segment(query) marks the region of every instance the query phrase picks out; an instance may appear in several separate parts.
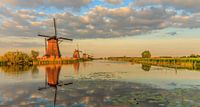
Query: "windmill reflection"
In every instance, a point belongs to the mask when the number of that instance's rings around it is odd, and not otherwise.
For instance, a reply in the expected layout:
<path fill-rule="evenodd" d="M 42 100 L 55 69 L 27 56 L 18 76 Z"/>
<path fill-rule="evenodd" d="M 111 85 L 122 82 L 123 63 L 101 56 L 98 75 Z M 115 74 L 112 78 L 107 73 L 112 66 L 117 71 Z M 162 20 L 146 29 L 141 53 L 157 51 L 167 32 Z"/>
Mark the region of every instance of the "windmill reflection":
<path fill-rule="evenodd" d="M 80 63 L 74 63 L 73 66 L 75 74 L 78 74 L 79 73 Z"/>
<path fill-rule="evenodd" d="M 56 105 L 56 101 L 57 93 L 58 86 L 63 87 L 61 86 L 68 85 L 72 84 L 72 82 L 68 83 L 59 82 L 59 76 L 61 68 L 61 65 L 48 65 L 47 67 L 46 65 L 45 78 L 45 86 L 43 87 L 38 88 L 39 91 L 45 90 L 46 89 L 51 88 L 55 89 L 54 100 L 54 106 Z"/>
<path fill-rule="evenodd" d="M 58 84 L 60 71 L 61 69 L 61 65 L 49 65 L 51 66 L 47 66 L 46 69 L 46 73 L 47 77 L 46 75 L 47 78 L 45 79 L 49 80 L 47 82 L 49 86 L 56 87 Z"/>

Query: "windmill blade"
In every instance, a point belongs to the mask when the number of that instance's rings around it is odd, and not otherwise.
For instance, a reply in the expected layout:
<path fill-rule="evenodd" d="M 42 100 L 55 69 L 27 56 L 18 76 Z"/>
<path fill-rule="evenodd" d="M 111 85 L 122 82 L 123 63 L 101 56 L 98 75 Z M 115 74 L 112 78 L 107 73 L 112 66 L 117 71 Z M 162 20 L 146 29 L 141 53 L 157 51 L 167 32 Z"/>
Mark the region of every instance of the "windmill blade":
<path fill-rule="evenodd" d="M 38 36 L 45 37 L 52 37 L 50 36 L 38 34 Z"/>
<path fill-rule="evenodd" d="M 45 55 L 47 55 L 47 39 L 45 37 Z"/>
<path fill-rule="evenodd" d="M 67 40 L 72 41 L 74 40 L 72 39 L 61 37 L 57 38 L 60 39 Z"/>
<path fill-rule="evenodd" d="M 54 24 L 55 36 L 57 36 L 57 29 L 56 24 L 56 20 L 57 19 L 53 18 Z"/>

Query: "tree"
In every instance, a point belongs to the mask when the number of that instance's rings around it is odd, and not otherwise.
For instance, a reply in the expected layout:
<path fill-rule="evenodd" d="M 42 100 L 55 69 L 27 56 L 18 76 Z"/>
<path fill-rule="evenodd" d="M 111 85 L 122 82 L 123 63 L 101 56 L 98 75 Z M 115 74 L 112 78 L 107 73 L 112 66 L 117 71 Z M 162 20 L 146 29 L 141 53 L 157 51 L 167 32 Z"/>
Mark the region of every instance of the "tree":
<path fill-rule="evenodd" d="M 142 55 L 142 58 L 151 58 L 151 54 L 149 50 L 145 50 L 147 51 L 143 51 L 141 55 Z"/>
<path fill-rule="evenodd" d="M 27 65 L 31 63 L 29 62 L 32 62 L 31 56 L 30 58 L 29 55 L 23 52 L 16 51 L 18 52 L 8 52 L 4 54 L 3 59 L 3 60 L 7 62 L 7 64 L 12 65 Z"/>
<path fill-rule="evenodd" d="M 33 59 L 37 59 L 38 55 L 39 57 L 39 52 L 37 51 L 31 50 L 31 56 Z"/>

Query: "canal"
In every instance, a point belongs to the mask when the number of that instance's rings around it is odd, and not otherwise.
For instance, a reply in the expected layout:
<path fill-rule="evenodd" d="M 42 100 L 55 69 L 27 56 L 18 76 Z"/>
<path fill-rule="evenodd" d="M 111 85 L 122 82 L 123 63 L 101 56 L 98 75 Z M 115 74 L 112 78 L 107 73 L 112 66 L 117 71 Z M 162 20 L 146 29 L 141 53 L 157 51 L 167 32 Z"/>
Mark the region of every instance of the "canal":
<path fill-rule="evenodd" d="M 64 65 L 58 65 L 32 66 L 8 66 L 0 67 L 0 106 L 29 106 L 65 107 L 183 107 L 200 107 L 200 72 L 195 70 L 180 69 L 176 69 L 163 67 L 128 63 L 130 62 L 121 62 L 100 60 L 98 61 L 91 61 L 72 64 Z"/>

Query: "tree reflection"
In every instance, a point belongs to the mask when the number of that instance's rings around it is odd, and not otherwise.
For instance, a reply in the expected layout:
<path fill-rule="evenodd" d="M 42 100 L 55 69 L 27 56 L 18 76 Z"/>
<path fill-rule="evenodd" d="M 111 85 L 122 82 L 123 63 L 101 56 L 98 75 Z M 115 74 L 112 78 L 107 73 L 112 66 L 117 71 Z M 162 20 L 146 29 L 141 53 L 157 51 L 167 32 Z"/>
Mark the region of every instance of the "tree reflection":
<path fill-rule="evenodd" d="M 36 74 L 40 73 L 39 72 L 39 70 L 37 66 L 35 64 L 33 67 L 32 65 L 32 70 L 31 71 L 33 75 Z"/>
<path fill-rule="evenodd" d="M 147 64 L 142 64 L 142 67 L 141 68 L 145 71 L 150 71 L 151 67 L 151 65 Z"/>
<path fill-rule="evenodd" d="M 32 67 L 33 66 L 23 65 L 25 66 L 21 65 L 14 65 L 10 66 L 3 66 L 1 67 L 2 71 L 6 72 L 4 73 L 13 74 L 22 74 L 29 71 Z"/>

